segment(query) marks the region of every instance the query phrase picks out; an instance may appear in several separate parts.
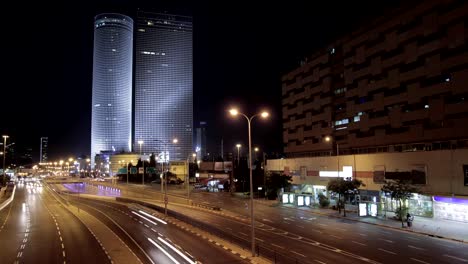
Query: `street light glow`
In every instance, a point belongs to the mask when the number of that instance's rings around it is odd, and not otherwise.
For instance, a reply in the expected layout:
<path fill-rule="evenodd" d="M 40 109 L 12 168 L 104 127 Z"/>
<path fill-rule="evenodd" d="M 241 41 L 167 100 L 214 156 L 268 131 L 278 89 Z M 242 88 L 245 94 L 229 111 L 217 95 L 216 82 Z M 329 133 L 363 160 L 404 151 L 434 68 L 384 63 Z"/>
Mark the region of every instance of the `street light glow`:
<path fill-rule="evenodd" d="M 329 136 L 326 136 L 325 139 L 325 141 L 329 142 L 331 139 Z"/>
<path fill-rule="evenodd" d="M 236 116 L 238 114 L 238 110 L 234 108 L 232 109 L 229 110 L 229 111 L 232 116 Z"/>
<path fill-rule="evenodd" d="M 140 140 L 139 139 L 138 144 L 140 144 L 140 145 L 144 143 L 144 141 Z"/>
<path fill-rule="evenodd" d="M 269 115 L 269 113 L 265 111 L 261 113 L 261 117 L 263 118 L 267 118 Z"/>
<path fill-rule="evenodd" d="M 176 138 L 174 138 L 173 141 L 173 143 L 178 143 L 178 139 Z"/>
<path fill-rule="evenodd" d="M 241 144 L 236 144 L 236 147 L 239 148 L 241 147 Z"/>

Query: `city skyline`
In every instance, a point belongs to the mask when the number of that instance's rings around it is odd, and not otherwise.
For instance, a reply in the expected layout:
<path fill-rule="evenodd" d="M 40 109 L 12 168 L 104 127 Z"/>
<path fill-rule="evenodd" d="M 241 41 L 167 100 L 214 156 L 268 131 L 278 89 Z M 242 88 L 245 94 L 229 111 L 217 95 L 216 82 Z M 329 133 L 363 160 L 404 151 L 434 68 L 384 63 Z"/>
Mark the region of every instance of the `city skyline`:
<path fill-rule="evenodd" d="M 298 2 L 284 9 L 278 5 L 269 6 L 271 12 L 263 12 L 263 7 L 243 8 L 241 4 L 226 7 L 214 5 L 198 5 L 183 3 L 168 4 L 164 3 L 159 7 L 151 6 L 157 10 L 169 10 L 194 16 L 194 125 L 201 121 L 208 121 L 209 143 L 216 146 L 224 139 L 224 149 L 234 151 L 235 142 L 247 143 L 246 123 L 230 118 L 225 111 L 233 104 L 240 106 L 245 113 L 252 113 L 267 107 L 272 113 L 270 120 L 254 124 L 253 139 L 266 151 L 281 152 L 281 75 L 297 66 L 301 60 L 333 39 L 354 28 L 367 17 L 378 16 L 388 4 L 374 4 L 370 1 L 358 6 L 343 4 L 353 12 L 333 10 L 333 5 L 324 3 L 313 6 Z M 39 138 L 46 135 L 49 139 L 49 159 L 90 154 L 91 113 L 89 107 L 91 103 L 92 71 L 93 17 L 102 12 L 121 12 L 134 18 L 138 7 L 150 6 L 145 2 L 132 3 L 123 1 L 116 3 L 91 4 L 87 3 L 73 8 L 61 3 L 53 9 L 46 6 L 30 6 L 22 9 L 24 14 L 41 25 L 27 37 L 12 29 L 6 29 L 12 41 L 7 44 L 11 51 L 5 58 L 10 66 L 6 75 L 9 83 L 16 83 L 14 88 L 6 89 L 6 103 L 1 130 L 3 134 L 8 134 L 13 142 L 33 148 L 33 159 L 39 160 Z M 30 70 L 28 78 L 21 78 L 25 65 Z M 269 25 L 259 31 L 254 25 Z M 28 25 L 27 20 L 18 20 L 20 25 Z M 20 109 L 26 114 L 18 115 Z M 268 132 L 270 137 L 261 137 Z M 323 21 L 328 21 L 323 25 L 318 25 Z M 42 50 L 34 53 L 27 51 Z"/>

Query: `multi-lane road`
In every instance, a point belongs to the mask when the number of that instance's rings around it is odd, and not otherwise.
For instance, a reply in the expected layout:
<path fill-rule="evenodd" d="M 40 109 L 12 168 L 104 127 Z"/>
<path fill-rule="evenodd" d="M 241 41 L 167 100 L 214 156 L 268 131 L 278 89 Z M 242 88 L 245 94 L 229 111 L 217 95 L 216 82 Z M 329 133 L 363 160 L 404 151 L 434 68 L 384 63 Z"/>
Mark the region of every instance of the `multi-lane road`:
<path fill-rule="evenodd" d="M 109 258 L 89 230 L 75 216 L 71 214 L 38 182 L 29 182 L 22 184 L 17 184 L 14 200 L 0 212 L 0 259 L 2 263 L 68 263 L 72 262 L 93 263 L 110 263 Z"/>

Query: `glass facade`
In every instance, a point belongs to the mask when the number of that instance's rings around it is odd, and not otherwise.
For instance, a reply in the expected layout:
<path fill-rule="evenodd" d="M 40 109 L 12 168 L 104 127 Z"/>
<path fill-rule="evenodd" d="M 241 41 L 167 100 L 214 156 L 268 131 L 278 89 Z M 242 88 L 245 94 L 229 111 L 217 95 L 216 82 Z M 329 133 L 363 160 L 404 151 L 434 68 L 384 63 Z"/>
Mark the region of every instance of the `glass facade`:
<path fill-rule="evenodd" d="M 132 78 L 133 46 L 133 20 L 126 16 L 118 14 L 101 14 L 95 17 L 93 67 L 92 100 L 91 148 L 91 158 L 92 166 L 94 167 L 94 157 L 102 151 L 123 151 L 127 152 L 131 150 L 132 128 Z"/>
<path fill-rule="evenodd" d="M 192 28 L 192 18 L 183 16 L 153 13 L 139 12 L 137 18 L 135 64 L 135 135 L 134 142 L 143 141 L 142 153 L 160 153 L 166 149 L 169 153 L 171 160 L 186 160 L 192 152 L 193 102 L 193 73 Z M 173 138 L 179 139 L 177 144 L 170 143 Z"/>

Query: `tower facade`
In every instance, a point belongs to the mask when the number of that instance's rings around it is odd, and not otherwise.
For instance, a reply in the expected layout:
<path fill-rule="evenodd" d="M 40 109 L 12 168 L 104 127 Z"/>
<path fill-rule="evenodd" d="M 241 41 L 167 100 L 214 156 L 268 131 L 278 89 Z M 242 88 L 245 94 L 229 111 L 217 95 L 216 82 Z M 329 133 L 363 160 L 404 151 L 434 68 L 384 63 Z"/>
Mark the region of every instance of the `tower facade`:
<path fill-rule="evenodd" d="M 132 72 L 133 50 L 133 20 L 129 17 L 119 14 L 100 14 L 95 17 L 94 28 L 93 80 L 92 87 L 92 113 L 91 136 L 91 158 L 92 166 L 94 166 L 94 157 L 102 151 L 125 152 L 131 151 L 132 129 Z"/>
<path fill-rule="evenodd" d="M 192 153 L 193 123 L 193 73 L 192 28 L 192 17 L 155 13 L 139 12 L 137 18 L 135 56 L 135 133 L 134 142 L 143 141 L 142 152 L 147 153 L 158 153 L 168 150 L 171 160 L 185 160 Z M 176 144 L 172 143 L 173 138 L 179 139 Z"/>
<path fill-rule="evenodd" d="M 41 137 L 40 140 L 40 163 L 45 162 L 47 162 L 48 158 L 48 137 Z"/>

